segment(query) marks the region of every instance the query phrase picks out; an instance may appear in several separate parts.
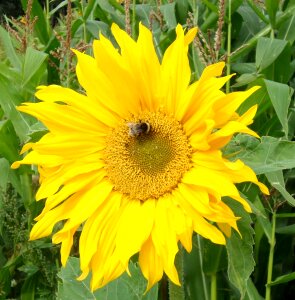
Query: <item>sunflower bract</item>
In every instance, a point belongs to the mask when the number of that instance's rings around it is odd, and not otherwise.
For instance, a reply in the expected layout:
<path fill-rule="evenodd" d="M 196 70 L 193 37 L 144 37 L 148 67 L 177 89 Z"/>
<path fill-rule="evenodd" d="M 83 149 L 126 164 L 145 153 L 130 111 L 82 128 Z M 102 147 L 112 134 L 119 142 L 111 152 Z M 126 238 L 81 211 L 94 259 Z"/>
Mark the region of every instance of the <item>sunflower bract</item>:
<path fill-rule="evenodd" d="M 25 103 L 17 109 L 37 118 L 48 128 L 48 132 L 38 142 L 25 144 L 22 153 L 29 151 L 23 159 L 14 163 L 12 167 L 17 168 L 22 164 L 37 164 L 40 175 L 40 187 L 36 195 L 36 200 L 46 199 L 45 206 L 30 234 L 32 240 L 50 235 L 55 224 L 62 221 L 63 227 L 52 236 L 53 243 L 61 243 L 61 262 L 65 265 L 73 243 L 73 237 L 78 228 L 82 228 L 79 244 L 81 280 L 92 272 L 91 289 L 98 289 L 128 270 L 128 262 L 134 254 L 139 253 L 139 264 L 150 289 L 166 273 L 172 282 L 180 284 L 174 261 L 180 242 L 188 252 L 192 249 L 192 233 L 197 233 L 217 244 L 225 244 L 225 237 L 230 235 L 231 228 L 238 230 L 236 222 L 238 218 L 222 200 L 226 195 L 241 203 L 246 211 L 251 212 L 250 206 L 240 195 L 235 184 L 248 181 L 257 184 L 263 193 L 268 193 L 267 188 L 258 181 L 253 171 L 240 160 L 232 162 L 223 157 L 221 149 L 229 142 L 235 133 L 243 133 L 258 137 L 249 127 L 257 110 L 254 106 L 241 116 L 236 113 L 237 108 L 259 87 L 253 87 L 246 91 L 226 94 L 220 90 L 231 76 L 221 77 L 224 66 L 223 61 L 206 67 L 198 81 L 190 84 L 191 74 L 187 52 L 196 32 L 196 27 L 185 33 L 179 24 L 176 29 L 176 40 L 167 48 L 161 63 L 156 55 L 151 32 L 140 24 L 138 41 L 133 40 L 114 23 L 112 32 L 120 48 L 116 49 L 109 40 L 102 36 L 93 43 L 94 58 L 75 50 L 78 60 L 76 71 L 79 82 L 85 91 L 85 95 L 57 85 L 40 86 L 35 96 L 42 101 L 35 103 Z"/>

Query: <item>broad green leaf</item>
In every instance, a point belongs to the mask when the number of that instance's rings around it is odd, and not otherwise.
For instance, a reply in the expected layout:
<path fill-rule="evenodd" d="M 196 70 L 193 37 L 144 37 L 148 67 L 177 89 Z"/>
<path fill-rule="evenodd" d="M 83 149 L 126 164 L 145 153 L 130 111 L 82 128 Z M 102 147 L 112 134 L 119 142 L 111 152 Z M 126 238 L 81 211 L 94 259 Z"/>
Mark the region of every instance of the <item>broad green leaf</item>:
<path fill-rule="evenodd" d="M 135 11 L 136 15 L 141 21 L 145 26 L 149 27 L 150 23 L 150 19 L 152 11 L 153 11 L 153 7 L 151 5 L 147 4 L 137 4 L 135 7 Z"/>
<path fill-rule="evenodd" d="M 13 43 L 12 38 L 6 30 L 1 26 L 0 27 L 0 40 L 1 48 L 3 48 L 5 52 L 5 54 L 8 58 L 12 66 L 19 70 L 21 69 L 21 62 L 16 52 L 15 46 Z"/>
<path fill-rule="evenodd" d="M 258 77 L 258 75 L 254 73 L 255 74 L 250 74 L 247 73 L 243 74 L 239 77 L 236 79 L 236 83 L 232 86 L 234 87 L 238 87 L 247 85 L 251 83 L 257 79 Z"/>
<path fill-rule="evenodd" d="M 249 166 L 254 170 L 257 175 L 272 172 L 279 170 L 290 169 L 295 167 L 295 142 L 282 140 L 272 137 L 261 137 L 261 143 L 252 142 L 254 138 L 240 135 L 237 136 L 235 141 L 239 143 L 239 144 L 232 148 L 232 151 L 236 153 L 235 158 L 240 158 L 245 164 Z"/>
<path fill-rule="evenodd" d="M 88 299 L 109 300 L 157 300 L 158 289 L 156 284 L 149 292 L 145 293 L 145 291 L 147 282 L 142 275 L 138 265 L 130 262 L 129 267 L 132 276 L 130 277 L 125 273 L 120 277 L 102 288 L 92 292 L 90 288 L 90 276 L 83 281 L 78 281 L 76 277 L 80 276 L 79 259 L 72 257 L 68 261 L 66 267 L 61 269 L 61 271 L 57 274 L 62 281 L 59 285 L 57 299 L 64 300 L 73 300 L 71 299 L 80 300 Z"/>
<path fill-rule="evenodd" d="M 253 246 L 254 242 L 253 237 L 254 230 L 251 226 L 252 221 L 250 215 L 243 208 L 240 204 L 235 201 L 229 201 L 226 201 L 233 210 L 235 215 L 241 218 L 238 222 L 238 226 L 241 236 L 235 231 L 233 230 L 230 238 L 227 238 L 226 247 L 227 252 L 228 256 L 228 275 L 229 279 L 234 286 L 238 289 L 241 295 L 241 299 L 243 299 L 245 295 L 247 288 L 247 284 L 250 276 L 254 269 L 255 263 L 253 256 Z"/>
<path fill-rule="evenodd" d="M 86 21 L 92 12 L 94 7 L 95 6 L 97 1 L 95 0 L 90 0 L 86 2 L 87 4 L 86 9 L 84 9 L 84 12 L 83 17 L 84 21 Z M 81 5 L 84 5 L 84 2 L 81 2 Z"/>
<path fill-rule="evenodd" d="M 27 138 L 27 133 L 29 132 L 30 126 L 27 118 L 23 114 L 16 110 L 15 105 L 19 104 L 21 100 L 21 99 L 17 97 L 13 92 L 12 94 L 13 88 L 10 86 L 0 78 L 0 104 L 7 118 L 10 119 L 19 138 L 20 138 L 21 142 L 25 142 Z"/>
<path fill-rule="evenodd" d="M 254 73 L 256 72 L 256 68 L 254 63 L 233 63 L 231 66 L 232 71 L 234 72 L 238 72 L 240 74 Z"/>
<path fill-rule="evenodd" d="M 20 158 L 18 152 L 19 145 L 19 141 L 17 137 L 14 129 L 10 120 L 6 120 L 4 121 L 0 121 L 0 156 L 4 157 L 5 158 L 11 163 Z"/>
<path fill-rule="evenodd" d="M 107 36 L 109 31 L 109 27 L 104 22 L 93 20 L 87 20 L 85 25 L 87 30 L 91 35 L 92 38 L 98 38 L 98 34 L 101 33 L 105 36 Z M 81 26 L 77 33 L 78 35 L 80 32 L 80 36 L 83 36 L 83 27 Z"/>
<path fill-rule="evenodd" d="M 24 62 L 22 75 L 23 79 L 23 86 L 27 85 L 30 81 L 36 74 L 40 76 L 37 77 L 41 78 L 43 74 L 37 74 L 41 69 L 42 68 L 42 64 L 44 64 L 46 57 L 47 59 L 47 54 L 43 52 L 39 51 L 36 50 L 30 47 L 29 46 L 26 50 L 25 58 Z"/>
<path fill-rule="evenodd" d="M 284 283 L 295 280 L 295 272 L 292 272 L 292 273 L 284 275 L 278 277 L 273 281 L 269 284 L 270 286 L 279 284 Z"/>
<path fill-rule="evenodd" d="M 17 171 L 11 169 L 10 166 L 11 164 L 4 158 L 0 158 L 0 189 L 4 190 L 7 188 L 7 184 L 10 183 L 11 183 L 18 193 L 18 194 L 22 195 L 23 191 L 22 192 L 22 187 L 19 175 Z"/>
<path fill-rule="evenodd" d="M 188 0 L 175 0 L 176 5 L 175 8 L 175 12 L 177 17 L 178 23 L 184 24 L 188 21 L 187 20 L 189 5 Z"/>
<path fill-rule="evenodd" d="M 160 10 L 163 15 L 163 17 L 169 29 L 173 29 L 176 27 L 177 23 L 177 21 L 175 15 L 175 2 L 174 2 L 160 6 Z"/>
<path fill-rule="evenodd" d="M 238 44 L 241 45 L 245 44 L 245 43 L 258 33 L 261 28 L 261 24 L 260 20 L 253 10 L 249 7 L 246 5 L 241 5 L 237 10 L 238 14 L 242 16 L 243 21 L 242 26 L 237 37 L 238 39 Z"/>
<path fill-rule="evenodd" d="M 255 209 L 259 211 L 259 213 L 258 213 L 252 209 L 256 216 L 258 222 L 261 226 L 269 242 L 271 241 L 271 233 L 272 227 L 271 229 L 271 224 L 268 218 L 264 207 L 259 197 L 257 195 L 254 202 Z"/>
<path fill-rule="evenodd" d="M 98 6 L 103 12 L 108 14 L 108 15 L 111 19 L 110 23 L 116 22 L 121 28 L 124 28 L 125 24 L 125 18 L 123 14 L 123 13 L 120 12 L 113 6 L 111 1 L 105 0 L 97 0 Z"/>
<path fill-rule="evenodd" d="M 295 234 L 295 224 L 291 224 L 293 225 L 289 225 L 276 228 L 276 233 L 282 234 L 293 235 Z"/>
<path fill-rule="evenodd" d="M 276 24 L 276 14 L 278 9 L 279 1 L 277 0 L 266 0 L 265 3 L 266 9 L 269 16 L 270 22 L 272 26 L 272 28 L 275 28 Z"/>
<path fill-rule="evenodd" d="M 11 67 L 8 62 L 1 62 L 0 60 L 0 80 L 5 81 L 5 78 L 8 83 L 14 82 L 14 85 L 18 85 L 21 81 L 21 73 L 18 69 L 14 68 Z"/>
<path fill-rule="evenodd" d="M 278 117 L 282 125 L 286 138 L 288 137 L 288 110 L 290 103 L 291 99 L 290 90 L 288 86 L 288 85 L 283 84 L 276 82 L 268 80 L 264 80 L 269 97 L 272 103 Z"/>
<path fill-rule="evenodd" d="M 288 192 L 285 187 L 285 185 L 284 178 L 282 170 L 276 170 L 278 171 L 267 173 L 265 174 L 268 180 L 272 186 L 280 192 L 280 193 L 284 198 L 290 205 L 295 206 L 295 200 Z"/>
<path fill-rule="evenodd" d="M 292 14 L 280 27 L 278 31 L 278 38 L 280 39 L 289 41 L 291 45 L 294 43 L 295 39 L 295 29 L 294 31 L 295 25 L 295 14 Z"/>
<path fill-rule="evenodd" d="M 263 113 L 271 107 L 271 103 L 269 100 L 269 98 L 263 79 L 258 77 L 255 81 L 250 84 L 254 86 L 255 85 L 260 86 L 260 89 L 250 96 L 246 101 L 242 103 L 238 110 L 238 113 L 241 114 L 245 113 L 248 109 L 257 104 L 258 106 L 258 110 L 255 116 L 255 119 L 259 119 L 259 116 L 264 115 Z"/>
<path fill-rule="evenodd" d="M 280 54 L 283 51 L 287 44 L 287 41 L 276 39 L 274 39 L 263 37 L 258 38 L 258 39 L 256 51 L 256 67 L 259 72 L 263 70 L 273 63 Z"/>
<path fill-rule="evenodd" d="M 295 280 L 295 272 L 293 272 L 291 273 L 277 277 L 276 279 L 269 284 L 271 286 L 280 284 L 288 282 L 293 281 Z"/>
<path fill-rule="evenodd" d="M 247 283 L 247 287 L 246 290 L 245 299 L 243 300 L 262 300 L 265 299 L 261 296 L 260 295 L 257 290 L 250 277 Z"/>
<path fill-rule="evenodd" d="M 274 81 L 285 84 L 288 84 L 294 72 L 294 67 L 292 67 L 292 61 L 293 49 L 290 44 L 289 42 L 284 49 L 275 61 L 274 64 L 269 67 L 269 70 L 270 68 L 272 74 L 270 78 Z"/>

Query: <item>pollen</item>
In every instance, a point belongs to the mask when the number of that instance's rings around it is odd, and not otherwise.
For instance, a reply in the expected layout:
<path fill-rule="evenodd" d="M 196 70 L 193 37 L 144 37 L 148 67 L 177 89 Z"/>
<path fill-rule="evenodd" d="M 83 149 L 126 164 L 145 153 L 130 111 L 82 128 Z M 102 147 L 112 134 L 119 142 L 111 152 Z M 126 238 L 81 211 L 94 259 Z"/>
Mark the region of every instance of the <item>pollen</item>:
<path fill-rule="evenodd" d="M 176 188 L 182 177 L 190 167 L 191 157 L 191 148 L 187 137 L 181 125 L 176 119 L 161 112 L 146 112 L 138 116 L 134 116 L 127 120 L 122 121 L 120 125 L 111 131 L 107 137 L 107 146 L 104 153 L 104 158 L 108 177 L 114 185 L 115 189 L 133 199 L 144 201 L 148 199 L 156 199 Z M 138 135 L 130 135 L 128 124 L 142 122 L 149 124 L 150 128 L 147 132 L 143 132 Z"/>

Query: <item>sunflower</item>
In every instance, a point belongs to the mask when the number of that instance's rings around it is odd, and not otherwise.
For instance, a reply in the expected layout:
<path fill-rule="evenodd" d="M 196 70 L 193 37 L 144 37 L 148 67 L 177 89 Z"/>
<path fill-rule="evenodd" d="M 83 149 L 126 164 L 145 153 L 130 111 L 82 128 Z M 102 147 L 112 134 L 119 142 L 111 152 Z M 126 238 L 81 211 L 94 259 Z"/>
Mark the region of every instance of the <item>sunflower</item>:
<path fill-rule="evenodd" d="M 174 262 L 180 243 L 189 252 L 192 248 L 192 236 L 194 232 L 218 244 L 225 244 L 232 228 L 238 230 L 236 222 L 238 218 L 223 201 L 223 197 L 229 197 L 241 203 L 246 211 L 251 212 L 250 206 L 240 195 L 235 184 L 248 181 L 258 185 L 262 193 L 268 193 L 267 188 L 258 181 L 253 171 L 240 160 L 230 161 L 223 157 L 221 149 L 229 142 L 235 133 L 243 133 L 258 137 L 248 126 L 253 120 L 257 107 L 253 107 L 241 116 L 234 111 L 259 87 L 253 87 L 247 91 L 224 94 L 220 89 L 232 76 L 221 77 L 224 66 L 223 61 L 206 67 L 198 81 L 191 83 L 191 72 L 187 53 L 189 45 L 195 37 L 196 27 L 185 33 L 180 24 L 176 28 L 176 40 L 166 49 L 161 63 L 156 53 L 151 32 L 140 23 L 138 38 L 136 42 L 114 23 L 112 32 L 119 46 L 119 50 L 103 35 L 93 43 L 94 57 L 74 50 L 78 60 L 76 71 L 78 79 L 85 92 L 79 93 L 67 88 L 55 85 L 39 86 L 36 97 L 42 101 L 35 103 L 25 103 L 17 109 L 38 118 L 49 130 L 37 143 L 28 143 L 22 148 L 22 153 L 29 151 L 23 159 L 14 163 L 11 168 L 17 168 L 22 164 L 37 164 L 40 175 L 40 186 L 35 200 L 46 199 L 45 207 L 38 217 L 30 235 L 31 240 L 51 235 L 55 223 L 62 222 L 63 227 L 52 235 L 52 243 L 61 243 L 61 262 L 65 265 L 72 247 L 74 234 L 81 227 L 79 242 L 81 280 L 92 272 L 91 286 L 93 290 L 101 287 L 128 271 L 128 263 L 131 257 L 138 253 L 140 269 L 148 282 L 147 290 L 159 281 L 165 272 L 172 282 L 179 285 L 179 278 Z"/>

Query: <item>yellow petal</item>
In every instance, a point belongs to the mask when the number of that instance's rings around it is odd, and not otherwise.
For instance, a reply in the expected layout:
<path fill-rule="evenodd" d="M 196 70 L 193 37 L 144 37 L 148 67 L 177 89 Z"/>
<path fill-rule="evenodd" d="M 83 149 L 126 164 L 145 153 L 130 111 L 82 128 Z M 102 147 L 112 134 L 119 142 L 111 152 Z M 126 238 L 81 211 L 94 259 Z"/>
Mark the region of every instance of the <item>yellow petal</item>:
<path fill-rule="evenodd" d="M 188 46 L 185 41 L 184 37 L 184 33 L 180 24 L 176 28 L 176 32 L 177 36 L 175 41 L 169 46 L 164 54 L 161 67 L 161 76 L 163 95 L 165 96 L 164 103 L 163 103 L 170 113 L 174 113 L 177 109 L 178 105 L 180 105 L 179 99 L 183 99 L 184 95 L 190 80 L 191 74 L 188 58 L 187 56 Z"/>
<path fill-rule="evenodd" d="M 103 235 L 103 232 L 107 223 L 111 223 L 117 216 L 117 213 L 120 207 L 121 197 L 120 193 L 115 193 L 110 195 L 108 199 L 95 211 L 85 223 L 81 234 L 79 242 L 80 260 L 80 265 L 82 270 L 86 269 L 90 264 L 92 258 L 96 252 L 99 244 L 99 241 Z"/>
<path fill-rule="evenodd" d="M 61 262 L 63 267 L 65 267 L 66 263 L 70 253 L 73 243 L 73 236 L 78 228 L 80 226 L 76 226 L 67 232 L 65 232 L 60 236 L 57 239 L 55 235 L 52 238 L 52 242 L 56 244 L 61 243 Z"/>
<path fill-rule="evenodd" d="M 230 93 L 226 95 L 222 98 L 217 101 L 214 105 L 214 109 L 216 116 L 215 121 L 216 119 L 216 126 L 218 127 L 225 124 L 226 122 L 230 120 L 230 119 L 241 104 L 251 95 L 261 87 L 255 86 L 250 89 L 246 91 L 240 92 L 236 92 Z"/>
<path fill-rule="evenodd" d="M 229 142 L 229 141 L 235 133 L 245 133 L 253 136 L 259 138 L 259 137 L 254 131 L 250 129 L 245 125 L 239 122 L 234 121 L 230 121 L 223 127 L 219 130 L 211 134 L 211 135 L 208 140 L 209 143 L 211 147 L 215 149 L 219 149 Z"/>
<path fill-rule="evenodd" d="M 161 257 L 156 253 L 155 247 L 153 243 L 151 238 L 149 238 L 143 245 L 139 254 L 139 264 L 141 269 L 144 276 L 148 281 L 148 286 L 147 284 L 146 292 L 156 283 L 162 278 L 163 274 L 163 265 Z"/>
<path fill-rule="evenodd" d="M 156 252 L 162 259 L 164 271 L 174 284 L 180 285 L 178 276 L 177 271 L 174 264 L 175 256 L 178 251 L 177 239 L 175 231 L 168 215 L 169 211 L 168 209 L 170 200 L 168 196 L 167 198 L 158 198 L 156 209 L 155 219 L 155 223 L 152 232 L 152 240 L 155 246 Z"/>
<path fill-rule="evenodd" d="M 114 128 L 118 121 L 117 115 L 113 114 L 97 101 L 94 101 L 90 98 L 82 94 L 76 92 L 70 89 L 55 85 L 48 86 L 39 87 L 39 89 L 35 95 L 40 100 L 48 102 L 62 102 L 72 106 L 80 110 L 89 116 L 89 122 L 97 122 L 101 123 Z"/>
<path fill-rule="evenodd" d="M 122 213 L 119 223 L 119 227 L 116 239 L 116 252 L 121 261 L 122 265 L 127 267 L 129 259 L 136 253 L 140 250 L 143 244 L 149 237 L 154 223 L 155 205 L 155 200 L 148 200 L 142 203 L 137 200 L 129 200 L 127 205 Z M 126 231 L 128 233 L 126 236 Z"/>

